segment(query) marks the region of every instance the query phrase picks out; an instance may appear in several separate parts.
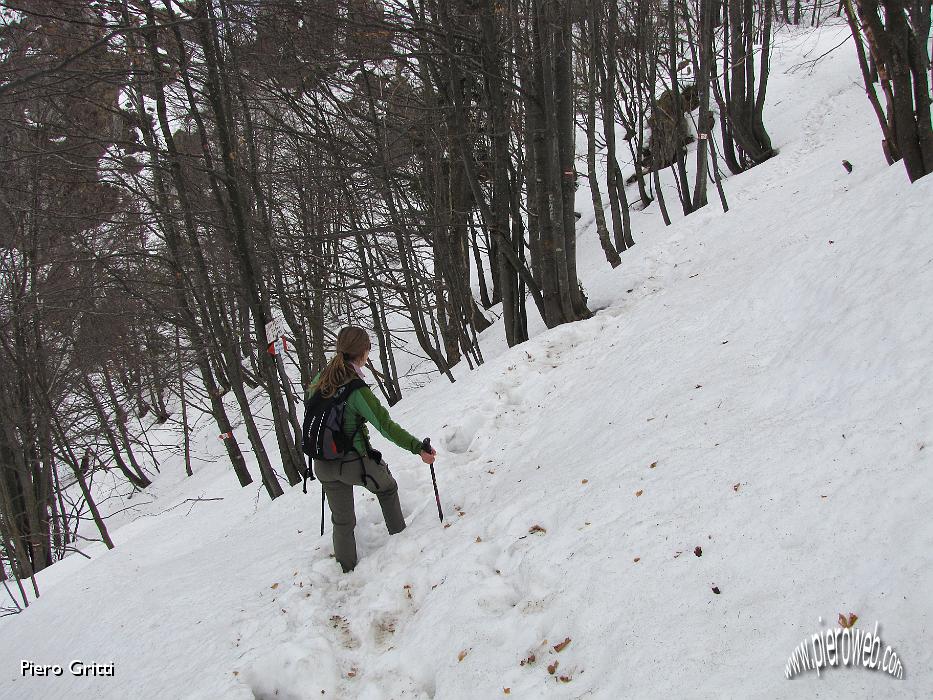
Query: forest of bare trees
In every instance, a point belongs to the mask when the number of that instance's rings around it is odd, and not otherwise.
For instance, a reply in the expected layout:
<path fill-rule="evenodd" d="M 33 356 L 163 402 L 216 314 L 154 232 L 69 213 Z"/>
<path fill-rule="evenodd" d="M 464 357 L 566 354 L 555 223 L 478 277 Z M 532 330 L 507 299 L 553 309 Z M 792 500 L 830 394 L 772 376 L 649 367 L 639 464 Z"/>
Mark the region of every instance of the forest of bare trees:
<path fill-rule="evenodd" d="M 242 486 L 258 481 L 272 499 L 301 479 L 300 427 L 302 389 L 325 360 L 333 328 L 350 321 L 371 330 L 377 385 L 390 406 L 401 399 L 407 371 L 434 371 L 454 379 L 452 367 L 484 362 L 477 338 L 500 314 L 509 346 L 528 339 L 528 303 L 550 328 L 592 315 L 577 269 L 576 188 L 586 179 L 607 264 L 617 267 L 638 238 L 629 213 L 655 202 L 666 223 L 673 205 L 688 215 L 712 201 L 728 209 L 724 179 L 775 157 L 764 111 L 772 40 L 777 27 L 837 15 L 851 24 L 868 97 L 878 117 L 888 162 L 902 161 L 912 180 L 933 171 L 930 111 L 930 0 L 846 0 L 826 6 L 755 0 L 5 0 L 0 9 L 0 544 L 0 578 L 30 586 L 30 576 L 79 546 L 78 521 L 92 518 L 103 541 L 112 546 L 93 495 L 93 479 L 104 469 L 135 490 L 146 490 L 159 463 L 140 426 L 177 421 L 190 474 L 189 421 L 208 415 Z M 288 351 L 270 353 L 266 324 L 280 322 Z M 665 201 L 659 178 L 670 172 L 679 200 Z"/>

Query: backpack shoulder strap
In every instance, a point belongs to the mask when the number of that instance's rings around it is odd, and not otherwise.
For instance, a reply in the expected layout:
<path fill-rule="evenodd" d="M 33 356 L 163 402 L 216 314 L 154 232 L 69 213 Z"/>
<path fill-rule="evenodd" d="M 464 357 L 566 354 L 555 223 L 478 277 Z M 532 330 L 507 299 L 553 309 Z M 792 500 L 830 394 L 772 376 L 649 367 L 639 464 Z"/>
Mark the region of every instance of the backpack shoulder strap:
<path fill-rule="evenodd" d="M 368 387 L 368 384 L 361 378 L 357 377 L 349 382 L 347 386 L 346 398 L 348 398 L 355 390 Z"/>

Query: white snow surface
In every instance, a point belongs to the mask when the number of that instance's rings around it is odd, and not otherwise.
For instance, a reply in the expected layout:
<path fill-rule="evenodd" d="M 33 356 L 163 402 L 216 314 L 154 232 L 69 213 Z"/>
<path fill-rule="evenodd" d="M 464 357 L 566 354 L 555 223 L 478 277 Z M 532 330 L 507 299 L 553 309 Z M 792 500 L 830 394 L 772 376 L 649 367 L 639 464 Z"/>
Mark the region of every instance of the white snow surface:
<path fill-rule="evenodd" d="M 436 472 L 447 523 L 439 524 L 428 469 L 415 458 L 376 438 L 398 480 L 408 530 L 389 538 L 373 496 L 357 488 L 359 566 L 344 576 L 331 555 L 330 528 L 319 538 L 320 486 L 295 487 L 271 502 L 258 484 L 240 490 L 210 420 L 198 434 L 196 474 L 185 479 L 180 459 L 167 460 L 154 485 L 111 522 L 115 550 L 90 545 L 39 575 L 40 596 L 24 613 L 0 619 L 0 695 L 4 698 L 367 698 L 665 698 L 930 697 L 933 692 L 933 497 L 930 490 L 933 447 L 933 178 L 909 184 L 901 164 L 886 167 L 851 45 L 840 46 L 809 70 L 798 65 L 841 42 L 845 27 L 779 33 L 765 119 L 780 156 L 724 183 L 731 210 L 723 215 L 712 186 L 708 207 L 665 228 L 655 205 L 633 215 L 636 244 L 611 271 L 596 242 L 588 190 L 581 186 L 580 271 L 595 317 L 548 331 L 535 317 L 530 341 L 507 350 L 499 323 L 480 339 L 487 361 L 477 372 L 459 371 L 455 385 L 440 377 L 392 408 L 393 417 L 416 435 L 430 435 L 439 452 Z M 896 651 L 905 668 L 903 681 L 861 668 L 836 668 L 786 681 L 783 667 L 796 645 L 851 611 Z M 75 678 L 66 669 L 72 659 L 116 665 L 114 678 Z M 66 666 L 63 677 L 22 678 L 20 660 Z M 667 190 L 668 208 L 679 210 L 675 191 Z"/>

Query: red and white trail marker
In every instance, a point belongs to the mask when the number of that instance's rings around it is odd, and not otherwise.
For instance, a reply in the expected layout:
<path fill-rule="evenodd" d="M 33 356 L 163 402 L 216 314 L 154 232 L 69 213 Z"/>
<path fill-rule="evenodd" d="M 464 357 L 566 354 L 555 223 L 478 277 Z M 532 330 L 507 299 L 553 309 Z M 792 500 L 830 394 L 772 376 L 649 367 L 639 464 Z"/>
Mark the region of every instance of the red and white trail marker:
<path fill-rule="evenodd" d="M 268 352 L 273 355 L 282 354 L 288 349 L 285 343 L 284 325 L 281 317 L 276 316 L 269 322 L 265 326 L 265 332 L 268 345 Z"/>

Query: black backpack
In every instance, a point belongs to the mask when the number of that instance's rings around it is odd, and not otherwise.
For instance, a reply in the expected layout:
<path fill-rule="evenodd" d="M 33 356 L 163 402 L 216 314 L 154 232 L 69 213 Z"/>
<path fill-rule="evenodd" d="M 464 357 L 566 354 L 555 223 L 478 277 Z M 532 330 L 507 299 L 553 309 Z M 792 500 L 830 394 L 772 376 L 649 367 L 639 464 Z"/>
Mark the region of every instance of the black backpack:
<path fill-rule="evenodd" d="M 336 389 L 332 396 L 324 398 L 319 391 L 315 391 L 306 401 L 303 425 L 302 450 L 308 457 L 308 465 L 305 477 L 305 493 L 307 480 L 313 480 L 312 463 L 313 458 L 328 460 L 342 459 L 352 447 L 355 435 L 347 437 L 343 432 L 344 413 L 347 401 L 354 390 L 368 386 L 362 379 L 356 378 Z"/>

